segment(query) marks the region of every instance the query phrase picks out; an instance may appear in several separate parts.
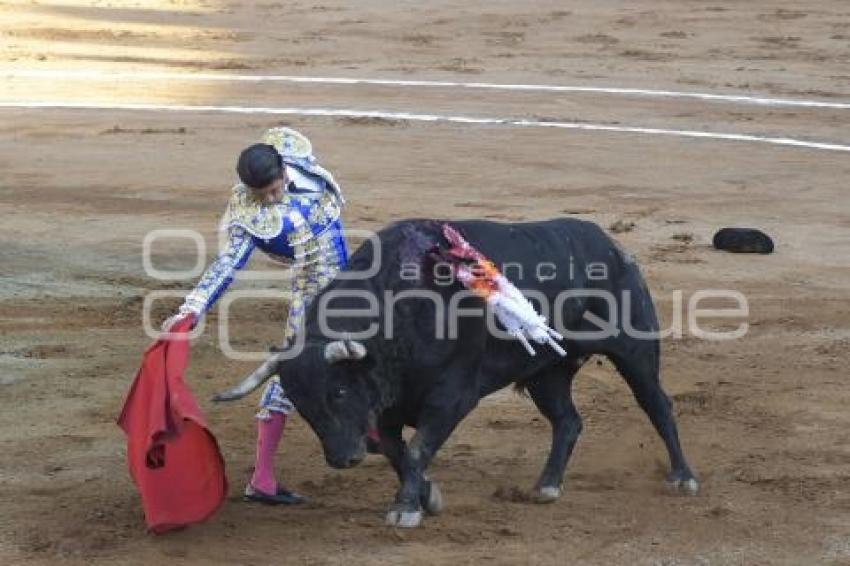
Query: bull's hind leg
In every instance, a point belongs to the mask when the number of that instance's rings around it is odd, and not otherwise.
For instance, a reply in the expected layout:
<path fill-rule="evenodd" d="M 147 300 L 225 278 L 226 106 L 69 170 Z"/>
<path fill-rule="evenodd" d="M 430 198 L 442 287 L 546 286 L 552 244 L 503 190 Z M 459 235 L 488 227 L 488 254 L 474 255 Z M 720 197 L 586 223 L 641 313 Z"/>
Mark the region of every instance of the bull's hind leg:
<path fill-rule="evenodd" d="M 671 470 L 667 478 L 668 483 L 671 488 L 692 494 L 698 493 L 699 486 L 685 459 L 680 443 L 675 420 L 672 409 L 672 403 L 661 387 L 659 376 L 659 351 L 657 342 L 649 340 L 634 340 L 629 343 L 628 354 L 611 356 L 612 361 L 625 379 L 638 403 L 647 415 L 666 446 L 671 464 Z"/>
<path fill-rule="evenodd" d="M 573 360 L 566 365 L 562 364 L 547 369 L 536 375 L 528 385 L 527 389 L 536 406 L 549 421 L 552 428 L 552 441 L 550 453 L 535 487 L 536 501 L 541 502 L 552 502 L 560 498 L 566 465 L 582 429 L 582 421 L 573 403 L 571 395 L 572 379 L 585 360 Z"/>

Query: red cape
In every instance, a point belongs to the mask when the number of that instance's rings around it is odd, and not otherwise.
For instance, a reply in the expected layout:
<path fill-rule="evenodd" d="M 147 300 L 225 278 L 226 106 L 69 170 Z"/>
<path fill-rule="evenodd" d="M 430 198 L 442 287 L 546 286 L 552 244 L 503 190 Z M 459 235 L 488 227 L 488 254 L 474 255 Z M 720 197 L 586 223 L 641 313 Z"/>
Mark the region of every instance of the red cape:
<path fill-rule="evenodd" d="M 160 533 L 207 519 L 217 511 L 226 496 L 227 486 L 223 460 L 215 438 L 209 431 L 201 411 L 183 380 L 183 375 L 188 363 L 190 347 L 188 336 L 192 321 L 190 317 L 177 323 L 170 332 L 184 336 L 158 340 L 145 351 L 141 367 L 130 390 L 118 421 L 127 436 L 127 452 L 129 471 L 140 493 L 147 524 L 151 532 Z"/>

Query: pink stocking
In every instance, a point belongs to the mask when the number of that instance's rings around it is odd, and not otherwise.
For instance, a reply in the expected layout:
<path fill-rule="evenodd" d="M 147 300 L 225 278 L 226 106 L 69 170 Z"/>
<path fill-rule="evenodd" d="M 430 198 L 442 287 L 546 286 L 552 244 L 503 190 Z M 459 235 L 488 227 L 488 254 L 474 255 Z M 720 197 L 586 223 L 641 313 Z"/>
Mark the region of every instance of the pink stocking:
<path fill-rule="evenodd" d="M 254 472 L 250 484 L 257 490 L 268 495 L 274 495 L 277 490 L 277 483 L 274 472 L 274 459 L 284 428 L 287 416 L 282 413 L 271 411 L 268 419 L 258 419 L 258 431 Z"/>

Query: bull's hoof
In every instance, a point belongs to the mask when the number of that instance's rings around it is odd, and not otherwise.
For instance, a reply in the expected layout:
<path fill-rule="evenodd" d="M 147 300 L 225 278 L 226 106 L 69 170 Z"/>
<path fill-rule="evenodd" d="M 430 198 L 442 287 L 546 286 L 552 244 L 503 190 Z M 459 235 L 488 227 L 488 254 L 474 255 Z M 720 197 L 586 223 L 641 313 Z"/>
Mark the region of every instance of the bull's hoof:
<path fill-rule="evenodd" d="M 437 515 L 444 509 L 444 501 L 440 490 L 437 484 L 430 480 L 424 481 L 424 489 L 421 497 L 420 498 L 420 502 L 425 511 L 430 515 Z"/>
<path fill-rule="evenodd" d="M 400 507 L 393 506 L 388 512 L 386 516 L 386 524 L 389 526 L 405 528 L 413 528 L 418 527 L 421 523 L 423 514 L 421 510 L 407 510 Z"/>
<path fill-rule="evenodd" d="M 551 503 L 556 501 L 562 496 L 562 490 L 560 487 L 552 486 L 544 486 L 536 489 L 533 493 L 533 501 L 537 503 Z"/>
<path fill-rule="evenodd" d="M 685 478 L 668 478 L 666 485 L 671 492 L 684 494 L 687 495 L 697 495 L 699 491 L 699 483 L 694 477 L 687 477 Z"/>

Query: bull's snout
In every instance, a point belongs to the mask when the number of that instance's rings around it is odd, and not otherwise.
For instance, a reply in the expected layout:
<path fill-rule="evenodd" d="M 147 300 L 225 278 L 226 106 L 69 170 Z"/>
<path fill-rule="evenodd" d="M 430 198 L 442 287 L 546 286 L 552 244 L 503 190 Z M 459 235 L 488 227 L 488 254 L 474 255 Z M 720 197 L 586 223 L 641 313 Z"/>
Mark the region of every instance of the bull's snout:
<path fill-rule="evenodd" d="M 330 466 L 334 468 L 341 469 L 351 468 L 356 466 L 364 460 L 365 454 L 361 455 L 356 455 L 351 457 L 345 458 L 327 458 L 327 461 Z"/>
<path fill-rule="evenodd" d="M 341 469 L 351 468 L 356 466 L 364 460 L 367 454 L 365 439 L 361 441 L 357 443 L 356 449 L 352 452 L 340 454 L 334 451 L 325 450 L 325 454 L 328 465 L 334 468 Z"/>

